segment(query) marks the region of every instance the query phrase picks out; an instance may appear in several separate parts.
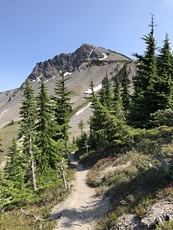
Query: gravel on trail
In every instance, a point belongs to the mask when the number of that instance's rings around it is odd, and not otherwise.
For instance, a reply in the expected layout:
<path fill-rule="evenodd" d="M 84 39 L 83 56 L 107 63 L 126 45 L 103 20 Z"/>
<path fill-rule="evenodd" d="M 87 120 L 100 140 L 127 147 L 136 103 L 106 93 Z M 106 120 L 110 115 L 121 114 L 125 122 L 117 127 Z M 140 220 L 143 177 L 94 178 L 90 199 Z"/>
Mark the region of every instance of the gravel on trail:
<path fill-rule="evenodd" d="M 52 212 L 52 219 L 55 219 L 57 222 L 57 227 L 54 228 L 54 230 L 68 230 L 66 229 L 75 230 L 81 229 L 84 230 L 94 230 L 94 222 L 98 220 L 105 214 L 110 210 L 111 206 L 109 203 L 109 199 L 102 196 L 96 196 L 95 189 L 88 186 L 86 182 L 87 178 L 88 169 L 85 168 L 75 160 L 73 154 L 71 154 L 70 159 L 71 163 L 76 165 L 77 170 L 76 174 L 76 178 L 73 185 L 72 190 L 69 196 L 62 202 L 53 207 Z"/>

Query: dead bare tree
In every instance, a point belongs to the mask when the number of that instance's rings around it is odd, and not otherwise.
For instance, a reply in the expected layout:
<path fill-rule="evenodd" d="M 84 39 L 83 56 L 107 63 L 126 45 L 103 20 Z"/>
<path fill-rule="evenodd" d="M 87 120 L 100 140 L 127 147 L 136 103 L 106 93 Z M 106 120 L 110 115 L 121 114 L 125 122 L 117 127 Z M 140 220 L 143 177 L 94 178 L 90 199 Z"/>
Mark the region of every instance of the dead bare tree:
<path fill-rule="evenodd" d="M 32 146 L 32 139 L 30 135 L 30 147 L 29 152 L 31 160 L 31 169 L 32 179 L 34 192 L 35 191 L 38 189 L 37 184 L 36 176 L 35 169 L 35 164 L 33 155 Z"/>
<path fill-rule="evenodd" d="M 60 173 L 63 179 L 65 191 L 69 190 L 68 189 L 68 184 L 66 180 L 65 174 L 66 174 L 64 167 L 64 160 L 62 160 L 60 164 Z"/>

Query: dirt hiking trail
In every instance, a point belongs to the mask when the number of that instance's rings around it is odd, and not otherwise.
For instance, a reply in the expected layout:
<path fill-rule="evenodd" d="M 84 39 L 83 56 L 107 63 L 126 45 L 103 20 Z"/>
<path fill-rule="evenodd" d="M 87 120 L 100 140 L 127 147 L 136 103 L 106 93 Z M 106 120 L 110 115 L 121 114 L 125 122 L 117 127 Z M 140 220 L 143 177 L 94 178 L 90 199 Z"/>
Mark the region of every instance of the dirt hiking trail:
<path fill-rule="evenodd" d="M 76 178 L 73 185 L 71 193 L 67 198 L 67 199 L 52 208 L 52 218 L 57 220 L 57 226 L 52 230 L 76 230 L 80 229 L 85 230 L 94 230 L 94 222 L 97 220 L 110 210 L 110 206 L 108 198 L 103 198 L 103 196 L 95 196 L 95 189 L 88 186 L 86 182 L 87 178 L 88 169 L 83 168 L 82 164 L 78 164 L 78 161 L 74 159 L 74 155 L 72 153 L 70 156 L 70 162 L 76 165 L 77 170 L 76 174 Z"/>

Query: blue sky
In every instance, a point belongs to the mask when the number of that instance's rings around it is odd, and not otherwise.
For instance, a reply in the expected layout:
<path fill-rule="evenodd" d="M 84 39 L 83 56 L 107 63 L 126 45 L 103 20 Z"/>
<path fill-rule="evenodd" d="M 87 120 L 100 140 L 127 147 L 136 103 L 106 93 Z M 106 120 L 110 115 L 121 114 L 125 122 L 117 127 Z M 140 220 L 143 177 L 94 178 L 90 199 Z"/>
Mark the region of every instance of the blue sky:
<path fill-rule="evenodd" d="M 37 62 L 41 62 L 51 58 L 61 53 L 72 53 L 84 43 L 106 48 L 126 55 L 132 58 L 132 53 L 144 54 L 145 48 L 145 43 L 141 38 L 149 33 L 150 29 L 148 26 L 151 20 L 151 16 L 150 12 L 155 15 L 155 22 L 157 25 L 155 28 L 155 37 L 157 42 L 157 46 L 161 46 L 166 33 L 168 33 L 171 45 L 173 42 L 173 29 L 172 25 L 173 19 L 173 0 L 95 0 L 4 0 L 0 0 L 0 81 L 0 92 L 19 87 L 31 72 Z"/>

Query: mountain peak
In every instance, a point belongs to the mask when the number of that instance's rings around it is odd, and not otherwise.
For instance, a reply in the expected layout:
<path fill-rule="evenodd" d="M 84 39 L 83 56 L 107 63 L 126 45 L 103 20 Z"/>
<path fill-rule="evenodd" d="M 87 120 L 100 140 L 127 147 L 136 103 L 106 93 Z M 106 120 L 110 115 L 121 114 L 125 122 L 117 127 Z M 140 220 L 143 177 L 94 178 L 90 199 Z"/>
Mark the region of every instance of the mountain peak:
<path fill-rule="evenodd" d="M 66 84 L 71 93 L 70 95 L 72 104 L 73 104 L 73 109 L 77 109 L 81 105 L 87 102 L 85 98 L 89 88 L 91 78 L 92 78 L 96 89 L 100 88 L 104 79 L 107 73 L 112 80 L 116 76 L 117 72 L 121 70 L 126 62 L 129 63 L 128 67 L 128 71 L 131 79 L 135 70 L 133 65 L 131 65 L 131 59 L 123 55 L 118 53 L 101 47 L 97 47 L 93 45 L 86 44 L 82 44 L 78 49 L 72 53 L 64 53 L 57 55 L 51 59 L 45 60 L 47 61 L 37 63 L 28 78 L 30 80 L 36 96 L 38 94 L 40 85 L 40 77 L 42 74 L 46 78 L 45 82 L 48 90 L 49 95 L 53 95 L 56 82 L 56 80 L 60 77 L 59 73 L 62 68 L 67 73 L 65 74 L 70 74 L 70 77 Z M 19 109 L 22 98 L 24 83 L 18 90 L 12 91 L 8 93 L 6 92 L 0 94 L 0 108 L 1 122 L 0 127 L 2 127 L 11 121 L 12 118 L 15 121 L 20 119 Z M 83 120 L 87 120 L 91 114 L 91 110 L 89 109 L 87 105 L 79 111 L 75 114 L 71 120 L 70 126 L 73 127 L 72 132 L 75 136 L 79 134 L 78 123 L 81 119 Z"/>
<path fill-rule="evenodd" d="M 35 80 L 37 79 L 43 74 L 46 79 L 57 76 L 58 75 L 60 70 L 63 69 L 68 72 L 72 72 L 80 67 L 82 63 L 86 62 L 91 61 L 94 59 L 102 60 L 107 58 L 110 55 L 113 61 L 114 60 L 122 60 L 128 59 L 123 56 L 114 52 L 105 49 L 100 47 L 96 47 L 92 45 L 87 44 L 83 43 L 75 52 L 66 54 L 64 53 L 57 55 L 52 59 L 46 60 L 47 61 L 37 63 L 30 75 L 27 77 L 31 80 Z M 112 57 L 110 54 L 113 54 Z"/>

